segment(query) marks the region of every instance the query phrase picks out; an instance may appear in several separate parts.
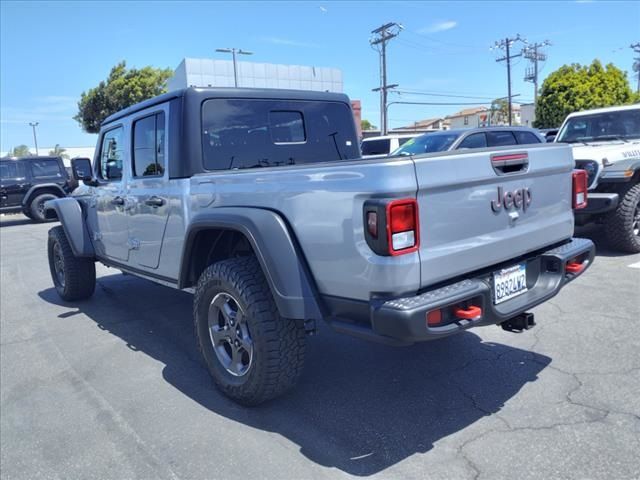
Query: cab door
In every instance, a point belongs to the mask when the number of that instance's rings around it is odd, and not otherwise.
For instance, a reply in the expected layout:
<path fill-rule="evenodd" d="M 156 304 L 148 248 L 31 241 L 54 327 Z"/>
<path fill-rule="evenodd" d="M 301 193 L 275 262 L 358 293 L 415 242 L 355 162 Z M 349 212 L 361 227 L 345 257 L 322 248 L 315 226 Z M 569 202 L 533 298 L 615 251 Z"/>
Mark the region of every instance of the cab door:
<path fill-rule="evenodd" d="M 126 198 L 126 164 L 128 160 L 125 130 L 123 124 L 112 128 L 103 133 L 98 156 L 97 173 L 100 184 L 94 190 L 94 196 L 96 215 L 96 230 L 94 234 L 94 241 L 99 255 L 116 261 L 120 263 L 129 261 L 128 228 L 128 210 L 130 206 Z"/>
<path fill-rule="evenodd" d="M 131 203 L 129 222 L 129 241 L 132 246 L 130 262 L 132 266 L 147 269 L 157 269 L 159 264 L 161 248 L 170 210 L 168 176 L 166 169 L 167 140 L 165 135 L 168 116 L 166 105 L 157 107 L 151 112 L 145 112 L 132 121 L 132 145 L 131 178 L 128 184 L 128 199 Z"/>
<path fill-rule="evenodd" d="M 0 162 L 0 208 L 19 207 L 22 203 L 22 199 L 31 186 L 31 182 L 27 176 L 24 163 L 20 161 L 10 160 Z"/>

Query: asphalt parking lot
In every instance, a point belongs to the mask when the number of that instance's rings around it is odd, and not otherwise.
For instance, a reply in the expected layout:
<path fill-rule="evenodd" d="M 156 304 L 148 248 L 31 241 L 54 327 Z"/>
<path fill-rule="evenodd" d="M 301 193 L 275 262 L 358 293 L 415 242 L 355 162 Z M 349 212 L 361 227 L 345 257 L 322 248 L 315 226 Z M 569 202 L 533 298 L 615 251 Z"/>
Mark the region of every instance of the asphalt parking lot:
<path fill-rule="evenodd" d="M 585 232 L 597 241 L 599 254 L 589 272 L 562 291 L 555 299 L 535 309 L 538 327 L 517 335 L 489 326 L 435 342 L 396 349 L 334 334 L 326 327 L 308 341 L 306 372 L 297 388 L 285 397 L 258 408 L 244 409 L 225 399 L 214 388 L 199 358 L 192 335 L 191 296 L 99 266 L 95 297 L 77 305 L 61 302 L 52 287 L 46 259 L 46 236 L 50 225 L 35 225 L 19 215 L 0 218 L 1 287 L 0 292 L 0 472 L 2 479 L 247 478 L 339 478 L 354 475 L 392 478 L 477 479 L 515 478 L 640 479 L 640 255 L 620 255 L 607 251 L 597 234 Z"/>

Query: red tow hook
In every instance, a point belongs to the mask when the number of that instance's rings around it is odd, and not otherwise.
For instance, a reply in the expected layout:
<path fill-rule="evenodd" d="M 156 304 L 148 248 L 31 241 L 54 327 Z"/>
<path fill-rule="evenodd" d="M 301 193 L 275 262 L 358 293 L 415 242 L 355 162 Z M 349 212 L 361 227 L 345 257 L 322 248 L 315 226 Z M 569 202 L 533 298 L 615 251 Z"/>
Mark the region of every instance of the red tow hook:
<path fill-rule="evenodd" d="M 579 263 L 576 261 L 570 261 L 566 263 L 565 270 L 567 273 L 576 274 L 582 272 L 585 267 L 585 262 Z"/>
<path fill-rule="evenodd" d="M 462 319 L 467 319 L 469 320 L 479 318 L 482 314 L 482 308 L 475 306 L 470 306 L 467 308 L 459 308 L 461 307 L 454 308 L 454 314 L 457 318 Z"/>

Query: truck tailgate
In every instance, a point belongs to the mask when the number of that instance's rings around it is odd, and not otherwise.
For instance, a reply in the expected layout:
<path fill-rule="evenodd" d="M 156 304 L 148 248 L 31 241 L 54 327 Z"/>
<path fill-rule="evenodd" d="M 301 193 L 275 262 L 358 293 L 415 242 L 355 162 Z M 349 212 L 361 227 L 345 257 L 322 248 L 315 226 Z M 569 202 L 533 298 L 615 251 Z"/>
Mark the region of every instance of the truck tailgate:
<path fill-rule="evenodd" d="M 526 253 L 548 246 L 571 237 L 573 233 L 573 217 L 571 199 L 573 159 L 570 146 L 562 145 L 543 145 L 515 148 L 487 149 L 414 157 L 418 187 L 417 196 L 419 207 L 420 237 L 421 286 L 425 287 L 469 272 L 508 261 Z M 508 173 L 510 169 L 520 170 Z"/>

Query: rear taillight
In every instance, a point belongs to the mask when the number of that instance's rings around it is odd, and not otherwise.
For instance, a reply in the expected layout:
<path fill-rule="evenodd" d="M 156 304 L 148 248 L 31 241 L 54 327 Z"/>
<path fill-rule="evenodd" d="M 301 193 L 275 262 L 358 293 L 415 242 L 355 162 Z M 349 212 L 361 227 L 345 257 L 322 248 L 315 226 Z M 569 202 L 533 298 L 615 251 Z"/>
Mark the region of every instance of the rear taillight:
<path fill-rule="evenodd" d="M 365 236 L 368 244 L 373 251 L 380 255 L 393 256 L 414 252 L 419 248 L 419 226 L 417 201 L 415 199 L 387 200 L 368 200 L 364 206 Z"/>
<path fill-rule="evenodd" d="M 587 173 L 583 170 L 574 170 L 572 174 L 572 205 L 573 209 L 584 209 L 587 205 L 587 199 L 588 195 L 587 190 Z"/>
<path fill-rule="evenodd" d="M 388 203 L 386 208 L 387 214 L 387 237 L 390 255 L 398 255 L 412 252 L 416 250 L 418 246 L 418 230 L 417 203 L 415 199 L 408 199 L 406 200 L 396 200 Z"/>

